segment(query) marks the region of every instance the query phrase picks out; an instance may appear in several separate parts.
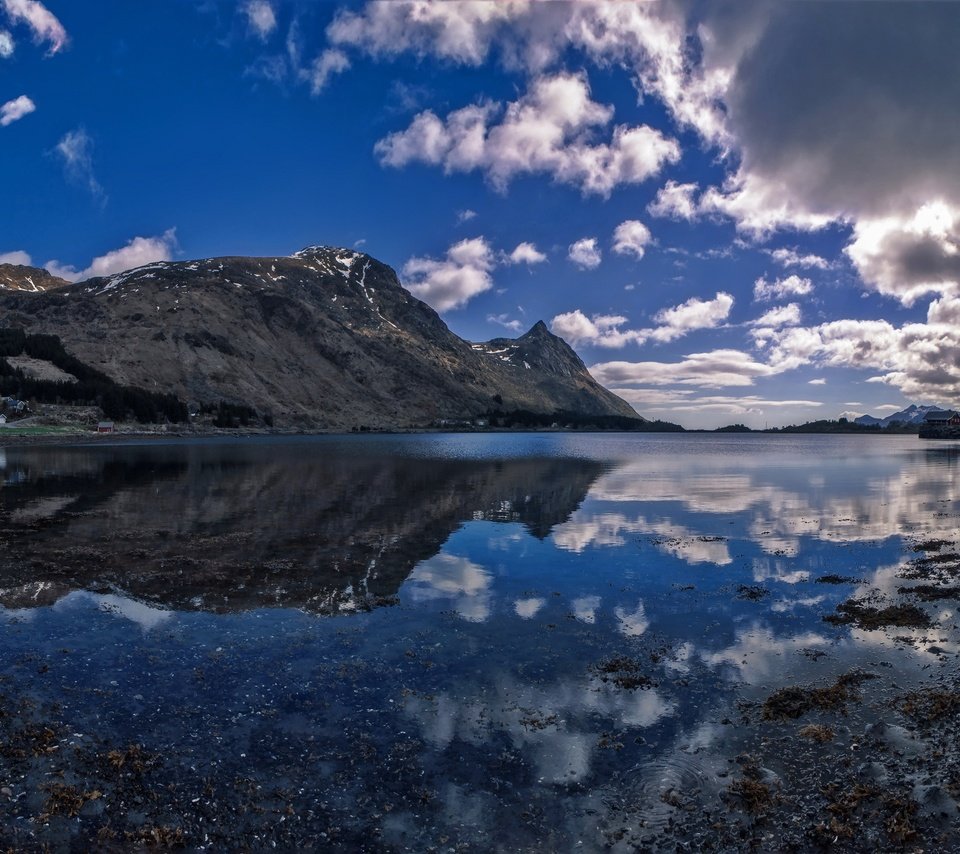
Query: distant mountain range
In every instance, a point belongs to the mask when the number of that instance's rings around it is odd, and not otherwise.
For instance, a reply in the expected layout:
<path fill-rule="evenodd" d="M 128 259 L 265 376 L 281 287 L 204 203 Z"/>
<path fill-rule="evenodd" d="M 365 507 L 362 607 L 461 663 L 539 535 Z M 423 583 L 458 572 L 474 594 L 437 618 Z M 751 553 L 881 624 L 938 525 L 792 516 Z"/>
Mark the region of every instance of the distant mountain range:
<path fill-rule="evenodd" d="M 475 419 L 493 410 L 625 417 L 643 421 L 631 405 L 595 382 L 576 353 L 540 321 L 520 338 L 471 343 L 454 335 L 435 311 L 403 288 L 394 270 L 366 254 L 333 247 L 309 247 L 290 257 L 260 258 L 235 257 L 151 264 L 117 275 L 69 284 L 38 268 L 0 265 L 0 330 L 23 329 L 28 335 L 55 334 L 68 354 L 123 387 L 170 395 L 205 408 L 222 402 L 248 408 L 278 426 L 347 430 L 355 428 L 417 428 L 448 419 Z"/>
<path fill-rule="evenodd" d="M 878 426 L 884 428 L 895 422 L 907 424 L 921 424 L 927 412 L 941 409 L 941 406 L 920 406 L 913 404 L 904 409 L 886 416 L 879 418 L 866 414 L 854 419 L 854 423 L 866 426 Z"/>

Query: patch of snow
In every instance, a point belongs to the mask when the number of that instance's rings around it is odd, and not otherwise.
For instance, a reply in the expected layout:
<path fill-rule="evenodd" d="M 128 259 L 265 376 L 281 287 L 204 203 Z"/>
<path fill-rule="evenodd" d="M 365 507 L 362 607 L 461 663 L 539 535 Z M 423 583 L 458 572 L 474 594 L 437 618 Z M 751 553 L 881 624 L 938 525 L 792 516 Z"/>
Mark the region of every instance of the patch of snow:
<path fill-rule="evenodd" d="M 368 260 L 364 265 L 359 283 L 360 288 L 362 289 L 367 300 L 371 304 L 373 304 L 373 300 L 365 285 L 365 280 L 367 272 L 370 266 L 370 262 Z"/>

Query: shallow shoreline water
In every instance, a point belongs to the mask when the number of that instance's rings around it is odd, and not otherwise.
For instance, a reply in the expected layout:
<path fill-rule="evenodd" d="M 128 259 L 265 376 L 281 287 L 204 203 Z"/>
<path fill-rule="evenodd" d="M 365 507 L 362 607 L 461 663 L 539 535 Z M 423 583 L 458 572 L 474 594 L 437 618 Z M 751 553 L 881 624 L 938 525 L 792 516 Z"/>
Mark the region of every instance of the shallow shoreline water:
<path fill-rule="evenodd" d="M 192 849 L 479 850 L 950 850 L 957 846 L 958 761 L 958 446 L 921 443 L 913 437 L 536 434 L 386 435 L 142 441 L 5 448 L 0 510 L 0 845 L 20 850 L 117 850 L 149 844 Z"/>

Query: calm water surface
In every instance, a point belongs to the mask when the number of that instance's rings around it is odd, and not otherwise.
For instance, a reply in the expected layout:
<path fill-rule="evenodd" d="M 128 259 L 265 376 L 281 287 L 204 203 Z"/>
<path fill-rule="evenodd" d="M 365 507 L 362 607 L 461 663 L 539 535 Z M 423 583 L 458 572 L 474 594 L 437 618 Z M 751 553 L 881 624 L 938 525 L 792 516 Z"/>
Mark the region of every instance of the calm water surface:
<path fill-rule="evenodd" d="M 0 788 L 0 846 L 73 850 L 157 842 L 200 848 L 391 850 L 616 850 L 756 846 L 813 845 L 826 800 L 817 789 L 836 768 L 867 774 L 851 756 L 878 723 L 910 740 L 912 728 L 893 705 L 902 693 L 956 677 L 956 600 L 921 603 L 934 627 L 867 630 L 822 620 L 852 595 L 893 602 L 917 540 L 957 539 L 959 446 L 907 437 L 659 436 L 539 434 L 373 437 L 8 448 L 0 456 Z M 759 704 L 784 685 L 824 686 L 857 669 L 875 676 L 849 708 L 796 721 L 763 723 Z M 935 822 L 948 840 L 957 809 L 941 770 L 895 769 L 879 759 L 884 782 L 921 804 L 914 823 Z M 766 820 L 731 796 L 731 785 L 746 775 L 786 799 Z M 829 723 L 836 738 L 822 746 L 797 738 L 801 724 Z M 935 808 L 925 804 L 923 787 L 940 786 Z M 882 819 L 868 844 L 887 845 Z M 817 582 L 830 574 L 849 578 L 845 584 Z M 813 799 L 788 803 L 799 789 Z"/>

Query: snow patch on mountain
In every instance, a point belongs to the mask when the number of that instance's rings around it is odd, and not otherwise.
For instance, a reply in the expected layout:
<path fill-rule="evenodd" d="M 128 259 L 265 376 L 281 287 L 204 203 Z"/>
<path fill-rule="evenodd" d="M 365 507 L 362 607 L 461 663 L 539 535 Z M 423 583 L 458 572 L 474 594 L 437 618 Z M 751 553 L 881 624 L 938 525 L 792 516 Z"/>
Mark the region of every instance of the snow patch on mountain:
<path fill-rule="evenodd" d="M 867 414 L 857 417 L 853 422 L 860 425 L 887 427 L 895 422 L 907 424 L 918 424 L 922 423 L 927 412 L 942 409 L 940 405 L 921 405 L 911 404 L 910 406 L 886 416 L 878 417 Z"/>

